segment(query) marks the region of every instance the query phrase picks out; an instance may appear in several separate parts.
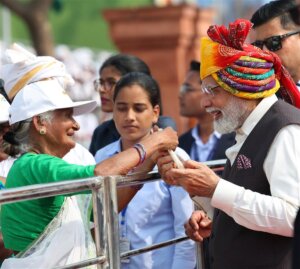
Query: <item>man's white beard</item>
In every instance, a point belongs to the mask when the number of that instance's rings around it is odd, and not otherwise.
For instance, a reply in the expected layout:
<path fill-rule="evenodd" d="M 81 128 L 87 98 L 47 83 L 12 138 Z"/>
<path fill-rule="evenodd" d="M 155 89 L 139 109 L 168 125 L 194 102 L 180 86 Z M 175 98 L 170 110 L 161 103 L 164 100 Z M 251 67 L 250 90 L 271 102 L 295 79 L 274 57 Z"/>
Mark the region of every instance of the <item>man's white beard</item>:
<path fill-rule="evenodd" d="M 246 101 L 242 99 L 238 99 L 233 97 L 232 99 L 231 97 L 225 107 L 221 110 L 219 108 L 219 110 L 222 114 L 222 115 L 219 119 L 215 120 L 214 121 L 214 126 L 215 130 L 221 134 L 225 134 L 230 133 L 237 130 L 239 128 L 240 128 L 249 114 Z"/>

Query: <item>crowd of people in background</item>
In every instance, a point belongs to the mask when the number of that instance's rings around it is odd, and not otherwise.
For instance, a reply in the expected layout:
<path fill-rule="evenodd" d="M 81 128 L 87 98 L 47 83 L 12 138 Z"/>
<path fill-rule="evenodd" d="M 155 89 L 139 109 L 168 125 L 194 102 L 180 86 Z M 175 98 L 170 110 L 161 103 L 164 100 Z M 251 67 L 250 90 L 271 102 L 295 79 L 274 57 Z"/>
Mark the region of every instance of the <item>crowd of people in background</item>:
<path fill-rule="evenodd" d="M 4 51 L 1 69 L 0 116 L 0 189 L 114 174 L 129 175 L 134 173 L 159 171 L 162 179 L 136 187 L 128 186 L 117 190 L 119 218 L 120 251 L 123 252 L 168 240 L 186 234 L 191 240 L 121 260 L 121 269 L 174 269 L 178 268 L 194 269 L 196 265 L 196 249 L 194 241 L 203 242 L 202 249 L 203 269 L 298 269 L 300 262 L 297 252 L 300 248 L 299 232 L 300 180 L 300 53 L 299 2 L 292 0 L 274 0 L 260 7 L 249 20 L 237 19 L 228 26 L 211 24 L 200 44 L 200 62 L 192 60 L 178 91 L 178 101 L 181 116 L 193 118 L 197 121 L 195 126 L 178 137 L 174 120 L 163 115 L 160 88 L 147 64 L 135 55 L 103 53 L 95 57 L 89 49 L 70 50 L 64 46 L 58 46 L 55 57 L 34 55 L 31 50 L 15 45 Z M 90 223 L 91 218 L 91 193 L 87 192 L 1 205 L 0 214 L 0 258 L 3 269 L 49 268 L 66 265 L 96 256 Z M 226 158 L 225 171 L 217 173 L 202 162 Z M 194 211 L 194 203 L 209 202 L 209 207 Z M 253 23 L 253 40 L 249 44 L 249 36 Z"/>

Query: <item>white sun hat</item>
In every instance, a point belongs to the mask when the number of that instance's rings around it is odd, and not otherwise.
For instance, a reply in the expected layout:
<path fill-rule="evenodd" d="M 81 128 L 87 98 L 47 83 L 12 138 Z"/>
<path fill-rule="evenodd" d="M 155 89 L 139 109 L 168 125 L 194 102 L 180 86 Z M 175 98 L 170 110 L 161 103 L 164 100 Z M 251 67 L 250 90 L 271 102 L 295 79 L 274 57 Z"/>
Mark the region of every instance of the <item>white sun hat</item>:
<path fill-rule="evenodd" d="M 36 115 L 49 111 L 53 111 L 59 109 L 69 108 L 73 108 L 73 116 L 79 115 L 90 112 L 97 106 L 97 101 L 87 101 L 73 102 L 69 96 L 58 81 L 54 79 L 50 79 L 32 83 L 27 85 L 18 92 L 14 98 L 9 111 L 9 123 L 12 124 L 31 118 Z"/>
<path fill-rule="evenodd" d="M 9 111 L 10 105 L 6 99 L 1 93 L 0 96 L 0 124 L 6 122 L 10 121 L 9 120 Z"/>

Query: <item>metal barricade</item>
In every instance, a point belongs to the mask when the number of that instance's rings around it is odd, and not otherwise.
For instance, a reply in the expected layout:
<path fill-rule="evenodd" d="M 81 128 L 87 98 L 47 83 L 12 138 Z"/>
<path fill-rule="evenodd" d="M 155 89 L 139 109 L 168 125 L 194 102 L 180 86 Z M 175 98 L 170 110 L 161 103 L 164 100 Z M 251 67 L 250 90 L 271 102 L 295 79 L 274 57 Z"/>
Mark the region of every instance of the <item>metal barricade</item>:
<path fill-rule="evenodd" d="M 118 215 L 117 192 L 117 188 L 121 187 L 139 185 L 161 179 L 159 173 L 151 173 L 143 174 L 141 173 L 128 176 L 119 176 L 93 177 L 85 179 L 63 181 L 52 183 L 33 185 L 9 189 L 0 191 L 0 204 L 14 203 L 15 202 L 42 198 L 65 194 L 80 192 L 87 190 L 92 190 L 92 195 L 95 235 L 96 257 L 76 263 L 60 267 L 54 269 L 70 269 L 81 268 L 92 265 L 97 265 L 98 269 L 110 268 L 111 269 L 119 269 L 121 259 L 140 254 L 156 249 L 178 243 L 189 239 L 186 236 L 180 237 L 142 248 L 120 253 L 119 247 L 119 232 Z M 224 166 L 226 160 L 219 160 L 204 163 L 209 166 L 218 170 Z M 196 252 L 198 256 L 197 263 L 197 268 L 202 269 L 203 257 L 200 257 L 202 251 L 200 245 L 200 250 Z"/>

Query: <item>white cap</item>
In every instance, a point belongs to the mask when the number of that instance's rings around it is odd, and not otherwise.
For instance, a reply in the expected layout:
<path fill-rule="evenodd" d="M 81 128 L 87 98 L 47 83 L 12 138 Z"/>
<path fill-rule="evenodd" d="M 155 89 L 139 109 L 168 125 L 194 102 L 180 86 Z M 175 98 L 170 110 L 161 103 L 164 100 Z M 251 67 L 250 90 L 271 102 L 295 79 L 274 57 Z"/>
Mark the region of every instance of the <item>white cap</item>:
<path fill-rule="evenodd" d="M 95 108 L 97 104 L 96 101 L 89 101 L 73 102 L 66 92 L 61 86 L 57 80 L 53 79 L 54 80 L 46 80 L 33 83 L 26 86 L 19 91 L 15 97 L 11 105 L 10 110 L 9 120 L 10 124 L 12 124 L 31 118 L 36 115 L 49 111 L 66 108 L 74 108 L 74 116 L 90 112 Z"/>
<path fill-rule="evenodd" d="M 10 105 L 6 99 L 1 93 L 0 96 L 0 124 L 6 122 L 10 121 L 9 120 L 9 111 Z"/>

